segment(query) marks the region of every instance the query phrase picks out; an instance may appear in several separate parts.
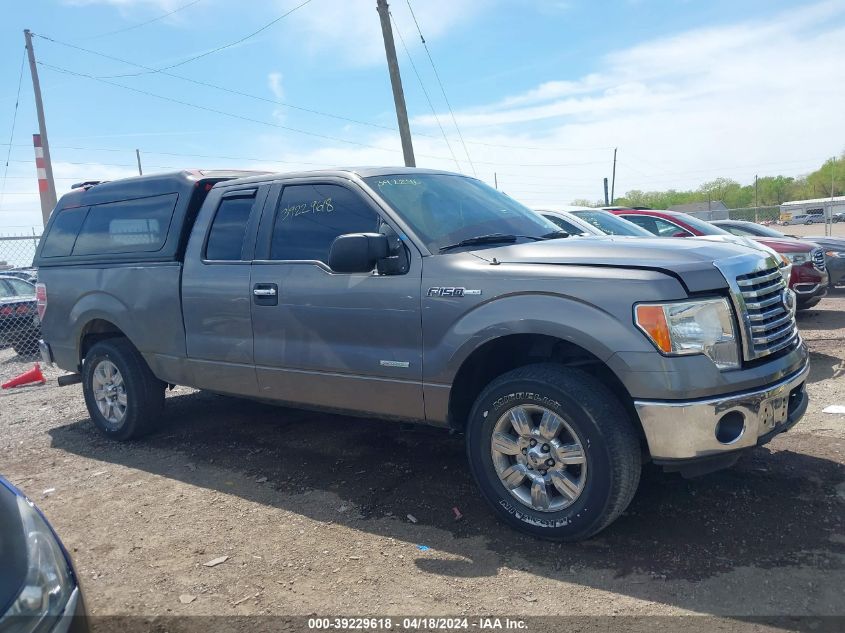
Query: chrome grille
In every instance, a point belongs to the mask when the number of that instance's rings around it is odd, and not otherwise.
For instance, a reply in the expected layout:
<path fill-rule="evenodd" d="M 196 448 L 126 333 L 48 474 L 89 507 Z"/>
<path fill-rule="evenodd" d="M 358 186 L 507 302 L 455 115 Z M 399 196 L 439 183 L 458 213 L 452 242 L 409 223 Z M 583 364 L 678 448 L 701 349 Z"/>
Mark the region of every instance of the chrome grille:
<path fill-rule="evenodd" d="M 811 256 L 814 266 L 821 271 L 826 271 L 824 252 L 821 248 L 817 248 L 812 251 Z"/>
<path fill-rule="evenodd" d="M 771 354 L 788 346 L 794 342 L 798 333 L 793 309 L 788 307 L 784 300 L 786 284 L 780 271 L 776 266 L 754 272 L 738 275 L 735 282 L 738 291 L 735 296 L 738 307 L 743 313 L 741 319 L 745 323 L 746 359 L 751 360 Z"/>

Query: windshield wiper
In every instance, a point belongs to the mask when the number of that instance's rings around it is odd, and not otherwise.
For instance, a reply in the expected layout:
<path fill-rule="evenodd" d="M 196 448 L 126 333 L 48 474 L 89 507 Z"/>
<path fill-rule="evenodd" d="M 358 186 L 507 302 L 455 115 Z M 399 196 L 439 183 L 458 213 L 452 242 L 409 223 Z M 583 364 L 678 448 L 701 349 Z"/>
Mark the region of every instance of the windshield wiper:
<path fill-rule="evenodd" d="M 499 243 L 511 243 L 516 242 L 518 236 L 512 234 L 494 233 L 465 239 L 453 244 L 447 245 L 440 248 L 438 252 L 443 252 L 465 246 Z"/>
<path fill-rule="evenodd" d="M 557 230 L 543 235 L 540 239 L 546 240 L 562 238 L 566 238 L 570 236 L 570 233 L 564 230 Z"/>

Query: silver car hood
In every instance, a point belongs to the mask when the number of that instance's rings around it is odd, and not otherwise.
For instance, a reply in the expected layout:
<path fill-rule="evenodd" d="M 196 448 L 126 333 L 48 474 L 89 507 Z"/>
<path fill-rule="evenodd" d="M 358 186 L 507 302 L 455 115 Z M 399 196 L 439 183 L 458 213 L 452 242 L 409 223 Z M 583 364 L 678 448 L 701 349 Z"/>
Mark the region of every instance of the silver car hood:
<path fill-rule="evenodd" d="M 514 264 L 545 264 L 599 266 L 622 268 L 641 268 L 665 272 L 680 278 L 690 292 L 699 292 L 724 288 L 728 285 L 721 273 L 714 265 L 714 261 L 749 254 L 749 247 L 731 240 L 705 240 L 689 238 L 623 238 L 608 236 L 555 239 L 546 241 L 522 243 L 474 250 L 472 254 L 486 261 Z M 766 255 L 758 248 L 753 248 L 762 258 Z"/>

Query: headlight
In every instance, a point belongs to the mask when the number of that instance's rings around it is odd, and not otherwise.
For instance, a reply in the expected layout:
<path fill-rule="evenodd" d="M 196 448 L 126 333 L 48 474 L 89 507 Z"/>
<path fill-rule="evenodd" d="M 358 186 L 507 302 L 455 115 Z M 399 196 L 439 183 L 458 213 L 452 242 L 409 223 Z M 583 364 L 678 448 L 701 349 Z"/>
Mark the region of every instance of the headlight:
<path fill-rule="evenodd" d="M 17 501 L 27 548 L 28 569 L 23 587 L 14 603 L 0 620 L 0 629 L 6 633 L 39 633 L 51 629 L 57 618 L 62 615 L 73 591 L 75 584 L 71 577 L 65 555 L 50 528 L 34 507 L 24 498 L 18 497 Z"/>
<path fill-rule="evenodd" d="M 635 323 L 663 354 L 670 355 L 705 354 L 721 369 L 732 369 L 740 367 L 740 362 L 731 309 L 727 299 L 718 298 L 698 301 L 675 302 L 658 304 L 639 304 L 635 306 Z"/>
<path fill-rule="evenodd" d="M 845 252 L 841 251 L 827 251 L 826 250 L 825 255 L 829 257 L 841 258 L 845 258 Z"/>
<path fill-rule="evenodd" d="M 810 253 L 784 253 L 783 255 L 793 264 L 801 264 L 809 261 L 810 257 Z"/>
<path fill-rule="evenodd" d="M 788 286 L 791 278 L 792 265 L 791 260 L 786 257 L 782 254 L 778 254 L 780 258 L 781 262 L 779 265 L 779 269 L 786 285 Z"/>

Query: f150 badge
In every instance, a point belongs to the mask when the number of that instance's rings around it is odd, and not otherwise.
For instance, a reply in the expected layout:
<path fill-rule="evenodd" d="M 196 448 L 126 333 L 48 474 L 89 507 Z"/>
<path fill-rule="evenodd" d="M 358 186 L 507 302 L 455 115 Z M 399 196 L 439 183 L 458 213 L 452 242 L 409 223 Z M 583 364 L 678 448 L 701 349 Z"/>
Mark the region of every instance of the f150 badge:
<path fill-rule="evenodd" d="M 427 296 L 432 297 L 453 297 L 478 296 L 482 294 L 481 289 L 468 289 L 464 287 L 430 287 L 427 292 Z"/>

